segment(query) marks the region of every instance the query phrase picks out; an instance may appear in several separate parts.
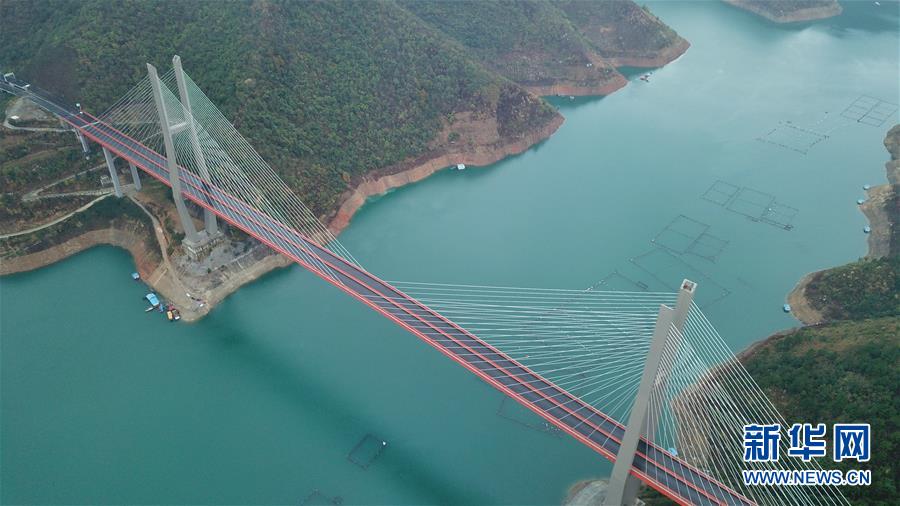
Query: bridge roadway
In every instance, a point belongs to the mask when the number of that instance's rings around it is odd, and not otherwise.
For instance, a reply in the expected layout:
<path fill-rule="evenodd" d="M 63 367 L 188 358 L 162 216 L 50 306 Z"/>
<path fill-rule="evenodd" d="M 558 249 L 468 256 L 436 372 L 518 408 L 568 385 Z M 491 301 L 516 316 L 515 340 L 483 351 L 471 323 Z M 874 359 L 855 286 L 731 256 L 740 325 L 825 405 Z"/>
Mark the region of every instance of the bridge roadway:
<path fill-rule="evenodd" d="M 431 309 L 359 267 L 350 263 L 291 228 L 217 187 L 205 182 L 189 171 L 182 169 L 179 174 L 184 195 L 202 207 L 209 208 L 221 218 L 243 230 L 369 306 L 425 341 L 484 380 L 613 462 L 625 430 L 621 424 L 557 386 Z M 681 504 L 710 504 L 747 505 L 754 504 L 742 495 L 662 449 L 642 438 L 631 471 L 634 476 Z M 165 157 L 87 113 L 80 113 L 61 106 L 55 101 L 33 92 L 20 90 L 0 81 L 0 89 L 27 96 L 83 133 L 87 137 L 134 164 L 149 175 L 169 185 L 169 176 Z"/>

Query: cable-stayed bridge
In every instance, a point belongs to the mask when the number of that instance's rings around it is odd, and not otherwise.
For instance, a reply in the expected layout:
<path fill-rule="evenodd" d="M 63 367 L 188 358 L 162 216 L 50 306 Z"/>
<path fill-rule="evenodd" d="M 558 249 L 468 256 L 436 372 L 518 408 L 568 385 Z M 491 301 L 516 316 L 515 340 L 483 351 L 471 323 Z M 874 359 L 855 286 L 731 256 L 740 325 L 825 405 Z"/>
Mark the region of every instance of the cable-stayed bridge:
<path fill-rule="evenodd" d="M 139 170 L 171 187 L 185 233 L 185 248 L 199 253 L 218 235 L 218 219 L 241 229 L 389 319 L 575 439 L 615 463 L 605 504 L 633 503 L 640 481 L 681 504 L 720 505 L 779 504 L 847 504 L 837 487 L 749 487 L 742 484 L 741 469 L 817 470 L 816 461 L 743 462 L 743 425 L 758 423 L 786 423 L 692 300 L 696 285 L 686 279 L 678 293 L 611 292 L 590 288 L 586 290 L 535 289 L 384 281 L 366 270 L 297 197 L 182 69 L 177 56 L 171 71 L 161 75 L 148 64 L 148 76 L 98 118 L 11 76 L 0 81 L 1 90 L 28 98 L 54 114 L 73 129 L 87 152 L 89 140 L 101 146 L 117 191 L 121 195 L 114 158 L 127 160 L 137 189 L 141 188 Z M 204 228 L 197 231 L 186 202 L 194 203 L 202 211 Z M 787 437 L 781 437 L 781 454 L 786 454 Z"/>

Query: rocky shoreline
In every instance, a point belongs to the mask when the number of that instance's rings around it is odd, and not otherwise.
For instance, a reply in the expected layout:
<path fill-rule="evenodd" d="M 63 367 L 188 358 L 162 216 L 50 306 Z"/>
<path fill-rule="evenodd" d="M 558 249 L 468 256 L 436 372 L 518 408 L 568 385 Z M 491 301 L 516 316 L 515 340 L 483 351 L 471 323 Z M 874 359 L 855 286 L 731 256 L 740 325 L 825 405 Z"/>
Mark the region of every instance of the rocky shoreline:
<path fill-rule="evenodd" d="M 536 144 L 550 137 L 564 122 L 564 117 L 557 116 L 540 129 L 513 140 L 488 146 L 477 145 L 473 147 L 462 146 L 457 150 L 447 150 L 437 153 L 427 154 L 417 159 L 373 172 L 356 184 L 354 189 L 345 193 L 342 197 L 336 213 L 328 220 L 328 227 L 336 236 L 349 225 L 353 215 L 364 205 L 368 198 L 382 194 L 390 190 L 419 181 L 438 171 L 459 163 L 476 166 L 490 165 L 512 155 L 520 154 Z"/>
<path fill-rule="evenodd" d="M 776 23 L 789 23 L 811 21 L 825 19 L 836 16 L 842 13 L 843 9 L 837 1 L 821 6 L 802 8 L 791 12 L 779 13 L 769 11 L 763 6 L 758 3 L 745 0 L 723 0 L 724 2 L 736 7 L 756 14 Z"/>
<path fill-rule="evenodd" d="M 886 257 L 890 252 L 890 241 L 892 229 L 892 224 L 885 207 L 888 196 L 892 195 L 893 189 L 892 185 L 887 184 L 871 188 L 868 192 L 869 200 L 859 208 L 867 217 L 871 230 L 867 237 L 868 247 L 866 258 L 872 259 Z M 795 318 L 805 325 L 817 325 L 825 322 L 824 316 L 817 310 L 813 306 L 806 295 L 806 288 L 815 277 L 828 269 L 825 269 L 809 273 L 802 277 L 787 296 L 787 301 Z"/>
<path fill-rule="evenodd" d="M 867 200 L 859 207 L 867 219 L 871 230 L 867 237 L 868 250 L 866 258 L 871 259 L 881 258 L 891 254 L 891 241 L 894 225 L 892 216 L 887 207 L 892 204 L 895 191 L 900 183 L 900 161 L 896 154 L 900 149 L 897 144 L 900 137 L 900 125 L 896 125 L 887 133 L 884 143 L 885 147 L 891 155 L 891 159 L 885 164 L 888 183 L 867 189 Z M 787 300 L 795 317 L 804 324 L 809 325 L 824 323 L 824 316 L 812 306 L 805 293 L 808 285 L 821 271 L 815 271 L 804 276 L 788 295 Z"/>
<path fill-rule="evenodd" d="M 623 75 L 617 73 L 612 80 L 602 85 L 596 86 L 586 86 L 574 83 L 559 82 L 551 85 L 537 86 L 523 86 L 530 92 L 536 95 L 543 96 L 603 96 L 611 94 L 627 85 L 628 82 Z"/>
<path fill-rule="evenodd" d="M 291 261 L 260 246 L 258 251 L 252 251 L 250 261 L 227 275 L 223 281 L 216 286 L 207 288 L 198 288 L 199 280 L 186 277 L 175 270 L 165 257 L 165 245 L 161 244 L 160 251 L 151 251 L 143 234 L 133 230 L 111 227 L 87 232 L 64 242 L 40 251 L 20 256 L 5 258 L 0 262 L 0 276 L 30 271 L 45 267 L 97 246 L 106 245 L 118 247 L 128 251 L 135 263 L 135 268 L 142 280 L 167 301 L 179 308 L 184 322 L 196 322 L 210 312 L 215 305 L 244 285 L 273 270 L 291 265 Z M 195 297 L 203 296 L 202 306 L 186 294 L 193 293 Z"/>
<path fill-rule="evenodd" d="M 130 253 L 135 262 L 137 272 L 145 279 L 149 278 L 159 267 L 161 263 L 157 252 L 150 251 L 146 246 L 145 238 L 133 231 L 110 227 L 105 229 L 90 231 L 59 244 L 37 252 L 20 256 L 5 258 L 0 261 L 0 275 L 7 275 L 34 270 L 57 262 L 98 245 L 111 245 L 125 249 Z"/>
<path fill-rule="evenodd" d="M 353 215 L 362 207 L 368 198 L 382 194 L 392 189 L 419 181 L 442 169 L 460 163 L 476 166 L 490 165 L 512 155 L 520 154 L 534 145 L 550 137 L 564 122 L 564 118 L 557 117 L 542 128 L 521 138 L 488 146 L 462 147 L 458 149 L 426 154 L 416 159 L 375 171 L 356 183 L 354 188 L 342 195 L 336 212 L 327 221 L 329 230 L 336 235 L 349 225 Z M 603 96 L 611 94 L 627 85 L 628 80 L 618 73 L 614 79 L 600 86 L 585 86 L 559 83 L 551 85 L 525 87 L 533 94 L 543 96 Z M 615 67 L 627 66 L 645 68 L 661 67 L 678 59 L 689 49 L 690 43 L 685 39 L 679 37 L 678 42 L 664 49 L 653 56 L 627 56 L 604 59 Z"/>
<path fill-rule="evenodd" d="M 677 43 L 671 45 L 651 56 L 642 56 L 638 55 L 632 56 L 607 57 L 606 60 L 616 67 L 625 67 L 654 68 L 661 67 L 674 61 L 681 57 L 690 47 L 690 43 L 684 38 L 678 37 Z"/>

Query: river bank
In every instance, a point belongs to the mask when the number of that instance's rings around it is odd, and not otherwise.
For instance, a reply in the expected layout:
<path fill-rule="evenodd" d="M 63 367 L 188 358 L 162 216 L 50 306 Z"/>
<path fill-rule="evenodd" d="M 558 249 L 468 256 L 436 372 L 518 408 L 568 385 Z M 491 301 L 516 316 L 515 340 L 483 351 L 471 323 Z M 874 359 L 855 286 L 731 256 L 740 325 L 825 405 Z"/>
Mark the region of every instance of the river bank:
<path fill-rule="evenodd" d="M 353 216 L 365 203 L 368 198 L 382 194 L 390 190 L 422 180 L 438 171 L 460 163 L 467 165 L 478 166 L 490 165 L 509 156 L 519 154 L 551 136 L 564 123 L 564 117 L 558 115 L 546 125 L 517 139 L 505 142 L 498 140 L 495 118 L 479 119 L 468 117 L 461 118 L 454 125 L 454 130 L 465 132 L 482 141 L 494 141 L 490 143 L 482 142 L 472 145 L 460 145 L 457 149 L 451 148 L 434 153 L 428 153 L 420 157 L 369 173 L 358 182 L 354 188 L 343 195 L 336 211 L 331 218 L 327 220 L 328 227 L 336 236 L 348 226 Z"/>
<path fill-rule="evenodd" d="M 625 77 L 617 73 L 610 81 L 599 86 L 586 86 L 571 82 L 558 82 L 554 84 L 542 86 L 523 86 L 530 92 L 536 95 L 543 96 L 605 96 L 611 94 L 627 85 L 628 81 Z"/>
<path fill-rule="evenodd" d="M 765 2 L 749 0 L 723 0 L 725 3 L 756 14 L 776 23 L 790 23 L 819 20 L 833 17 L 842 13 L 843 9 L 836 0 L 822 2 L 822 5 L 799 8 L 793 10 L 785 9 L 793 6 L 788 2 Z"/>
<path fill-rule="evenodd" d="M 867 189 L 867 200 L 859 206 L 868 220 L 870 231 L 867 235 L 868 252 L 864 258 L 871 259 L 883 258 L 896 253 L 891 251 L 892 239 L 895 232 L 895 224 L 900 216 L 900 211 L 895 207 L 897 203 L 896 196 L 900 171 L 900 125 L 896 125 L 886 134 L 884 145 L 891 157 L 885 164 L 888 183 Z M 807 289 L 810 284 L 829 268 L 806 274 L 787 296 L 787 301 L 791 306 L 793 315 L 805 325 L 822 324 L 825 320 L 821 312 L 817 310 L 807 296 Z"/>
<path fill-rule="evenodd" d="M 264 245 L 226 236 L 201 264 L 187 258 L 183 252 L 172 247 L 169 236 L 157 217 L 150 209 L 156 207 L 149 196 L 136 197 L 131 195 L 117 205 L 135 205 L 145 215 L 143 222 L 134 216 L 110 221 L 107 225 L 80 232 L 59 242 L 52 242 L 36 252 L 26 248 L 17 254 L 8 254 L 18 249 L 13 243 L 4 243 L 5 255 L 0 262 L 0 276 L 30 271 L 50 265 L 97 246 L 106 245 L 118 247 L 128 251 L 143 282 L 180 310 L 184 322 L 197 321 L 210 312 L 213 307 L 242 286 L 275 269 L 291 265 L 289 260 L 273 252 Z M 72 218 L 80 222 L 95 222 L 91 209 L 87 208 L 73 214 Z M 58 223 L 47 226 L 49 237 L 54 237 L 65 224 Z M 171 257 L 169 251 L 177 252 Z"/>
<path fill-rule="evenodd" d="M 606 58 L 616 67 L 656 68 L 664 66 L 678 59 L 689 49 L 691 45 L 689 41 L 683 38 L 679 37 L 675 43 L 657 52 L 653 56 L 644 55 L 610 57 Z"/>

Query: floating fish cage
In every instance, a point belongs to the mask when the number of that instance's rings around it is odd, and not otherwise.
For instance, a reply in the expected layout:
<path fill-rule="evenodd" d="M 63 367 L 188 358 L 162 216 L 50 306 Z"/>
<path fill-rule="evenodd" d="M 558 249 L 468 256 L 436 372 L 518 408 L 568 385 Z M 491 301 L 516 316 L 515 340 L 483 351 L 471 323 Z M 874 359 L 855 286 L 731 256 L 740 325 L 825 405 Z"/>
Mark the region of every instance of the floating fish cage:
<path fill-rule="evenodd" d="M 744 216 L 751 221 L 765 223 L 786 230 L 793 230 L 793 222 L 799 210 L 791 206 L 779 202 L 774 195 L 747 187 L 741 187 L 719 180 L 711 185 L 701 197 L 706 200 L 721 206 L 730 211 Z"/>
<path fill-rule="evenodd" d="M 658 246 L 665 248 L 678 255 L 691 254 L 712 262 L 715 262 L 727 245 L 728 241 L 715 236 L 709 232 L 710 225 L 680 214 L 670 222 L 651 242 Z"/>
<path fill-rule="evenodd" d="M 866 95 L 861 95 L 856 99 L 841 113 L 841 116 L 852 121 L 863 124 L 876 127 L 880 127 L 888 120 L 894 117 L 898 109 L 898 105 L 890 102 Z"/>
<path fill-rule="evenodd" d="M 695 298 L 696 303 L 702 310 L 729 296 L 731 291 L 716 281 L 707 273 L 682 259 L 665 248 L 654 248 L 649 251 L 629 260 L 633 265 L 650 276 L 667 291 L 677 292 L 684 278 L 688 278 L 698 283 L 704 288 L 698 291 Z"/>
<path fill-rule="evenodd" d="M 344 502 L 342 496 L 328 496 L 324 494 L 318 489 L 314 489 L 311 493 L 307 495 L 304 499 L 299 502 L 300 506 L 341 506 Z"/>
<path fill-rule="evenodd" d="M 373 463 L 382 455 L 387 446 L 387 441 L 370 434 L 366 434 L 353 448 L 347 455 L 348 460 L 363 469 L 367 469 Z"/>
<path fill-rule="evenodd" d="M 783 122 L 766 133 L 757 138 L 757 140 L 806 155 L 812 147 L 828 138 L 828 135 L 808 129 L 797 126 L 788 122 Z"/>

